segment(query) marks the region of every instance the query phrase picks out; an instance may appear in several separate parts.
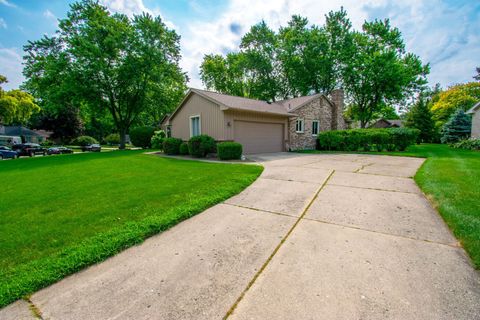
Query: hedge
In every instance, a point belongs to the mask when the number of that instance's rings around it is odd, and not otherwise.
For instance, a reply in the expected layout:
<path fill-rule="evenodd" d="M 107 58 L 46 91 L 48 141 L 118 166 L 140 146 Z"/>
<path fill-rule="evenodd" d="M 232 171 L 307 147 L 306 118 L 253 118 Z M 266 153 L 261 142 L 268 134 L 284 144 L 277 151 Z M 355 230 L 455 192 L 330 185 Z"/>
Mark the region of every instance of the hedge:
<path fill-rule="evenodd" d="M 188 144 L 187 142 L 183 142 L 180 146 L 179 151 L 180 155 L 188 155 L 189 153 Z"/>
<path fill-rule="evenodd" d="M 165 138 L 163 142 L 163 149 L 166 155 L 178 155 L 180 152 L 180 145 L 181 145 L 183 141 L 181 139 L 175 138 Z"/>
<path fill-rule="evenodd" d="M 155 130 L 155 128 L 154 127 L 146 126 L 141 126 L 143 127 L 138 127 L 131 129 L 129 133 L 132 144 L 137 147 L 146 148 L 150 148 L 151 146 L 151 139 L 154 134 Z"/>
<path fill-rule="evenodd" d="M 386 128 L 382 129 L 362 129 L 340 130 L 327 131 L 319 133 L 317 140 L 317 150 L 346 151 L 373 151 L 396 151 L 394 150 L 404 151 L 410 145 L 415 143 L 420 132 L 418 129 L 404 128 Z"/>
<path fill-rule="evenodd" d="M 232 142 L 225 142 L 217 144 L 217 152 L 219 159 L 224 160 L 240 159 L 242 154 L 242 146 L 240 143 Z"/>
<path fill-rule="evenodd" d="M 116 145 L 120 144 L 120 135 L 117 133 L 113 133 L 108 135 L 104 138 L 104 139 L 107 144 L 112 145 Z"/>
<path fill-rule="evenodd" d="M 211 137 L 207 135 L 200 135 L 190 138 L 190 139 L 188 143 L 189 154 L 195 157 L 205 157 L 208 153 L 212 153 L 216 152 L 216 145 L 215 140 Z"/>

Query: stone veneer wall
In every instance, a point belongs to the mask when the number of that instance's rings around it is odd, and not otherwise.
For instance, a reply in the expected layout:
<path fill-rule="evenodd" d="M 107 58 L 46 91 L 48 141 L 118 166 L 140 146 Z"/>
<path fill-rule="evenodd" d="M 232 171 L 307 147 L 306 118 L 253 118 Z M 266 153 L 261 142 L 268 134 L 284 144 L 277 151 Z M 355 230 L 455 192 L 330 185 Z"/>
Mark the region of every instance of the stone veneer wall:
<path fill-rule="evenodd" d="M 299 109 L 292 111 L 299 116 L 297 117 L 292 117 L 289 121 L 289 143 L 288 147 L 290 150 L 309 149 L 315 149 L 316 145 L 316 136 L 312 136 L 312 120 L 319 120 L 319 131 L 323 131 L 332 130 L 332 117 L 334 116 L 332 113 L 332 106 L 326 101 L 324 97 L 320 97 L 312 101 Z M 295 133 L 296 124 L 296 120 L 299 118 L 304 120 L 304 133 Z"/>

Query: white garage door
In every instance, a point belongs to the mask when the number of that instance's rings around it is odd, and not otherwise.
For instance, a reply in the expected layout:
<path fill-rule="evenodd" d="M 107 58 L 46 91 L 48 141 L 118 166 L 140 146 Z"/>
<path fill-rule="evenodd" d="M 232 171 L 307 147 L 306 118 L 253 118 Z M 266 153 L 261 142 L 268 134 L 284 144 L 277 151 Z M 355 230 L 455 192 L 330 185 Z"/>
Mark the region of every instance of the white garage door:
<path fill-rule="evenodd" d="M 283 134 L 284 133 L 283 124 L 240 121 L 234 121 L 234 140 L 242 144 L 244 153 L 247 154 L 259 153 L 278 152 L 284 151 L 283 144 L 284 139 Z"/>

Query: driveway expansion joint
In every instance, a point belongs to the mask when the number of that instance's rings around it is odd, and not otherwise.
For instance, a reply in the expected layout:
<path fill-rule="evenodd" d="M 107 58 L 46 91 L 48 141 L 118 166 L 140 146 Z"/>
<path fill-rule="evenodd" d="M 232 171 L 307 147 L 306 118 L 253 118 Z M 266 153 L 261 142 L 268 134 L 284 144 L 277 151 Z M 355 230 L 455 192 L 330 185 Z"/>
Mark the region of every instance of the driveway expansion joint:
<path fill-rule="evenodd" d="M 25 301 L 29 304 L 29 309 L 33 316 L 38 319 L 43 320 L 44 320 L 41 310 L 34 304 L 30 297 L 25 297 L 24 300 Z"/>
<path fill-rule="evenodd" d="M 288 238 L 295 229 L 301 220 L 302 220 L 313 203 L 317 198 L 319 194 L 327 184 L 328 182 L 335 172 L 333 169 L 328 176 L 319 188 L 315 193 L 313 197 L 303 211 L 294 224 L 289 230 L 286 235 L 282 238 L 280 242 L 274 250 L 254 276 L 250 281 L 247 286 L 227 312 L 223 319 L 224 320 L 228 319 L 233 313 L 238 305 L 242 300 L 245 295 L 266 268 Z"/>
<path fill-rule="evenodd" d="M 283 216 L 293 218 L 298 218 L 298 216 L 288 214 L 279 212 L 266 210 L 262 209 L 259 209 L 251 207 L 234 204 L 223 202 L 222 204 L 230 206 L 238 207 L 240 208 L 252 210 L 258 212 L 266 213 Z"/>
<path fill-rule="evenodd" d="M 403 191 L 388 189 L 374 188 L 370 187 L 352 186 L 340 184 L 332 183 L 329 184 L 329 186 L 343 187 L 346 188 L 363 189 L 379 191 L 391 192 L 409 194 L 420 195 L 420 193 L 416 192 Z"/>
<path fill-rule="evenodd" d="M 340 227 L 345 228 L 357 230 L 371 233 L 394 237 L 399 238 L 416 241 L 424 242 L 428 243 L 433 244 L 455 248 L 462 248 L 460 244 L 457 242 L 453 244 L 451 243 L 445 243 L 426 239 L 422 239 L 404 236 L 390 233 L 372 230 L 352 225 L 348 225 L 331 222 L 318 219 L 308 218 L 305 217 L 304 220 L 311 221 L 323 224 L 331 225 Z"/>

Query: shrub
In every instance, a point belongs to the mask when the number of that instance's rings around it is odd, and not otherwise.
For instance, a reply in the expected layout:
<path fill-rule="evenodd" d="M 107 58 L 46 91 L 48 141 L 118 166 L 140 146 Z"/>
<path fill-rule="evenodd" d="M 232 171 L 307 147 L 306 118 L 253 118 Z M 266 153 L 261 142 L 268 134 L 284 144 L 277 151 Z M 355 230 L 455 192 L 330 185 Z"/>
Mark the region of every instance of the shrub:
<path fill-rule="evenodd" d="M 46 147 L 50 147 L 54 145 L 54 142 L 52 141 L 47 139 L 40 143 L 41 146 Z"/>
<path fill-rule="evenodd" d="M 476 150 L 480 150 L 480 139 L 476 138 L 478 139 L 470 138 L 472 139 L 465 139 L 451 145 L 451 147 L 458 149 Z"/>
<path fill-rule="evenodd" d="M 420 130 L 416 129 L 406 128 L 389 128 L 388 131 L 391 136 L 393 144 L 400 150 L 398 151 L 404 151 L 408 146 L 416 143 L 419 135 L 420 134 Z"/>
<path fill-rule="evenodd" d="M 88 136 L 80 136 L 76 138 L 75 138 L 72 142 L 73 145 L 84 146 L 92 144 L 98 144 L 98 142 L 95 138 Z"/>
<path fill-rule="evenodd" d="M 120 143 L 120 135 L 117 133 L 113 133 L 108 135 L 107 135 L 104 139 L 107 144 L 112 145 L 119 145 Z"/>
<path fill-rule="evenodd" d="M 161 130 L 158 130 L 157 132 L 156 130 L 151 138 L 151 144 L 152 148 L 163 150 L 163 142 L 166 136 L 166 135 L 165 131 Z"/>
<path fill-rule="evenodd" d="M 179 151 L 180 155 L 187 155 L 189 154 L 188 143 L 186 142 L 182 142 L 182 144 L 180 146 Z"/>
<path fill-rule="evenodd" d="M 242 154 L 242 146 L 240 143 L 232 142 L 225 142 L 217 144 L 217 152 L 219 159 L 224 160 L 240 159 Z"/>
<path fill-rule="evenodd" d="M 192 156 L 197 157 L 205 157 L 208 153 L 212 153 L 216 152 L 216 145 L 215 140 L 211 137 L 207 135 L 198 135 L 200 136 L 195 136 L 189 139 L 188 146 L 189 152 Z"/>
<path fill-rule="evenodd" d="M 358 150 L 371 151 L 373 149 L 377 151 L 384 151 L 382 150 L 393 151 L 396 149 L 403 151 L 408 146 L 415 143 L 419 133 L 419 130 L 415 129 L 401 128 L 390 128 L 386 129 L 364 129 L 338 130 L 321 132 L 317 138 L 317 149 L 322 150 L 353 151 L 360 151 Z"/>
<path fill-rule="evenodd" d="M 133 145 L 137 147 L 146 148 L 152 147 L 151 146 L 151 139 L 154 133 L 155 129 L 154 127 L 146 126 L 141 126 L 143 127 L 138 127 L 131 129 L 129 133 L 130 135 L 130 139 Z"/>
<path fill-rule="evenodd" d="M 165 138 L 163 142 L 163 149 L 166 154 L 171 155 L 178 155 L 180 152 L 180 147 L 183 142 L 181 139 L 175 138 Z"/>
<path fill-rule="evenodd" d="M 471 120 L 470 116 L 466 114 L 463 110 L 459 109 L 453 114 L 445 124 L 442 131 L 441 143 L 453 143 L 469 137 L 471 130 Z"/>

